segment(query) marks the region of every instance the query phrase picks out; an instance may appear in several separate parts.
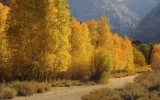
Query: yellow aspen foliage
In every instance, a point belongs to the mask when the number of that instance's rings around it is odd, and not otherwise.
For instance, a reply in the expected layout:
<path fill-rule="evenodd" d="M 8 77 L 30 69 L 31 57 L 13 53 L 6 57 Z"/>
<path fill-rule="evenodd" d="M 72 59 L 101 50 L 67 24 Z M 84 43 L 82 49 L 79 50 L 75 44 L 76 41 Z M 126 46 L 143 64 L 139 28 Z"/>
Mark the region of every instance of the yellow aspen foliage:
<path fill-rule="evenodd" d="M 104 17 L 101 17 L 99 22 L 98 23 L 98 30 L 97 28 L 98 32 L 98 35 L 99 33 L 97 44 L 98 48 L 103 48 L 109 50 L 107 51 L 112 51 L 113 47 L 112 33 L 111 33 L 109 24 L 108 20 Z"/>
<path fill-rule="evenodd" d="M 89 29 L 90 33 L 91 41 L 92 39 L 92 44 L 94 45 L 95 49 L 101 49 L 105 50 L 110 53 L 113 59 L 112 58 L 113 67 L 113 71 L 127 71 L 135 69 L 132 67 L 134 66 L 133 61 L 133 47 L 131 41 L 126 36 L 124 39 L 119 36 L 116 34 L 112 35 L 112 33 L 110 29 L 109 23 L 107 19 L 103 17 L 101 17 L 99 22 L 94 21 L 94 20 L 89 21 L 88 24 Z"/>
<path fill-rule="evenodd" d="M 20 77 L 20 78 L 42 80 L 54 75 L 59 72 L 66 71 L 70 63 L 71 58 L 70 53 L 70 48 L 69 37 L 71 33 L 71 30 L 69 26 L 70 15 L 66 1 L 67 0 L 48 0 L 47 2 L 43 0 L 37 1 L 39 2 L 32 0 L 15 0 L 13 1 L 12 2 L 11 9 L 8 20 L 7 34 L 8 40 L 8 48 L 9 48 L 11 52 L 10 57 L 10 66 L 13 66 L 13 74 L 15 78 Z"/>
<path fill-rule="evenodd" d="M 93 44 L 95 49 L 97 46 L 97 42 L 99 34 L 98 33 L 98 25 L 97 21 L 93 20 L 90 20 L 88 23 L 89 32 L 90 34 L 92 46 Z"/>
<path fill-rule="evenodd" d="M 156 45 L 155 44 L 153 51 L 152 50 L 151 61 L 151 65 L 153 69 L 160 69 L 160 44 Z"/>
<path fill-rule="evenodd" d="M 54 73 L 58 72 L 58 67 L 56 66 L 55 65 L 56 56 L 56 52 L 58 49 L 59 44 L 58 41 L 59 43 L 58 34 L 59 36 L 58 28 L 57 30 L 54 26 L 54 24 L 58 22 L 58 18 L 57 17 L 58 13 L 58 9 L 55 6 L 55 2 L 52 0 L 48 0 L 48 3 L 46 4 L 47 6 L 45 10 L 45 12 L 47 12 L 45 17 L 46 21 L 45 19 L 46 23 L 46 32 L 45 30 L 46 37 L 44 43 L 46 43 L 45 46 L 45 52 L 43 56 L 44 56 L 44 62 L 46 63 L 46 67 L 45 67 L 50 74 L 53 73 L 51 74 L 56 74 Z M 41 37 L 43 37 L 42 35 Z M 57 69 L 55 68 L 57 67 Z"/>
<path fill-rule="evenodd" d="M 138 48 L 134 47 L 133 49 L 134 61 L 135 67 L 142 67 L 146 65 L 147 65 L 145 61 L 145 57 L 144 57 L 143 53 L 136 49 Z"/>
<path fill-rule="evenodd" d="M 0 4 L 0 80 L 4 80 L 3 79 L 5 75 L 3 74 L 7 73 L 6 62 L 7 64 L 7 44 L 6 41 L 7 43 L 6 38 L 6 34 L 4 30 L 5 30 L 7 16 L 9 11 L 9 9 L 6 5 L 5 7 L 1 2 Z M 8 74 L 10 74 L 9 72 Z"/>
<path fill-rule="evenodd" d="M 9 7 L 5 6 L 1 3 L 0 4 L 0 33 L 4 32 L 4 30 L 6 23 L 5 25 L 7 17 L 7 16 L 9 12 Z"/>
<path fill-rule="evenodd" d="M 123 40 L 122 38 L 117 35 L 119 34 L 114 34 L 113 37 L 114 44 L 113 42 L 114 49 L 113 52 L 114 62 L 115 66 L 114 64 L 114 70 L 117 71 L 130 71 L 134 70 L 133 57 L 134 59 L 133 52 L 133 47 L 131 42 L 126 36 Z"/>
<path fill-rule="evenodd" d="M 70 70 L 72 75 L 71 77 L 74 78 L 85 78 L 83 77 L 82 76 L 82 75 L 87 74 L 89 69 L 90 60 L 92 55 L 93 49 L 93 47 L 91 43 L 91 38 L 89 36 L 89 32 L 87 24 L 85 23 L 80 24 L 80 22 L 79 22 L 74 18 L 72 18 L 71 21 L 71 30 L 72 28 L 71 34 L 72 32 L 70 39 L 71 44 L 72 48 L 71 52 L 72 58 L 72 62 Z"/>
<path fill-rule="evenodd" d="M 124 38 L 123 47 L 123 51 L 126 51 L 124 52 L 125 64 L 126 62 L 125 66 L 125 70 L 128 71 L 134 71 L 134 65 L 133 60 L 134 62 L 133 48 L 131 40 L 127 37 Z"/>
<path fill-rule="evenodd" d="M 54 23 L 54 26 L 53 26 L 56 31 L 54 32 L 57 32 L 57 37 L 58 41 L 54 41 L 58 44 L 57 49 L 55 53 L 56 57 L 55 59 L 54 68 L 56 68 L 56 71 L 60 72 L 65 71 L 67 70 L 71 62 L 71 56 L 70 54 L 71 46 L 69 42 L 69 37 L 71 34 L 71 30 L 69 24 L 70 26 L 70 15 L 69 6 L 67 5 L 67 1 L 65 0 L 55 0 L 55 1 L 53 0 L 55 2 L 55 6 L 58 12 L 57 15 L 57 19 L 56 17 L 57 22 Z M 51 1 L 53 1 L 51 0 L 49 0 Z"/>
<path fill-rule="evenodd" d="M 9 70 L 13 79 L 26 80 L 36 80 L 41 81 L 53 79 L 63 72 L 70 72 L 71 78 L 78 79 L 85 79 L 89 78 L 96 79 L 100 79 L 103 74 L 112 72 L 125 71 L 134 71 L 134 63 L 143 63 L 144 58 L 138 51 L 134 52 L 131 40 L 126 37 L 124 39 L 116 34 L 112 34 L 109 22 L 105 17 L 101 17 L 99 21 L 92 20 L 88 22 L 80 22 L 75 19 L 70 17 L 69 7 L 67 4 L 67 0 L 11 0 L 10 8 L 5 6 L 0 3 L 0 80 L 3 80 L 5 78 L 5 74 L 9 72 L 5 70 L 9 68 Z M 156 68 L 160 66 L 160 45 L 155 45 L 152 55 L 152 67 Z M 141 56 L 141 59 L 135 60 L 137 56 Z"/>
<path fill-rule="evenodd" d="M 13 0 L 10 7 L 11 9 L 8 18 L 7 23 L 7 27 L 6 29 L 8 41 L 8 48 L 10 52 L 9 60 L 10 64 L 11 67 L 12 65 L 13 73 L 13 78 L 19 78 L 24 79 L 26 78 L 31 79 L 35 77 L 33 76 L 37 76 L 41 77 L 42 75 L 42 70 L 44 70 L 42 60 L 41 61 L 42 58 L 44 49 L 42 49 L 44 46 L 44 42 L 45 34 L 44 36 L 45 28 L 45 24 L 44 22 L 45 18 L 45 14 L 44 10 L 43 10 L 45 6 L 43 1 L 35 2 L 37 1 L 29 0 Z M 39 38 L 42 36 L 43 36 L 43 38 Z"/>
<path fill-rule="evenodd" d="M 122 38 L 117 35 L 119 34 L 114 34 L 113 37 L 113 42 L 114 40 L 113 44 L 114 48 L 113 52 L 114 62 L 114 66 L 113 70 L 116 71 L 120 70 L 124 70 L 125 64 L 124 59 L 124 55 L 123 57 L 124 51 L 123 52 L 122 47 L 123 39 Z"/>

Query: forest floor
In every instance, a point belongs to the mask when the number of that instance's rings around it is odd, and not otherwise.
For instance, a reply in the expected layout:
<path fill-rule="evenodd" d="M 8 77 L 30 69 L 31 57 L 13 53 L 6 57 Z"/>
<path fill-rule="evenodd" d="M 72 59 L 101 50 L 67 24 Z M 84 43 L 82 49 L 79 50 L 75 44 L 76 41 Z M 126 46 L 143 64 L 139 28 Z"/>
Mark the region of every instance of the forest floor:
<path fill-rule="evenodd" d="M 86 94 L 90 93 L 90 92 L 98 89 L 107 88 L 105 87 L 114 88 L 118 88 L 123 87 L 126 83 L 133 82 L 134 82 L 134 78 L 138 76 L 136 75 L 133 76 L 130 76 L 122 78 L 120 78 L 110 79 L 108 84 L 104 85 L 100 85 L 86 86 L 80 86 L 64 87 L 60 87 L 52 88 L 52 90 L 48 92 L 40 94 L 36 94 L 32 96 L 28 97 L 17 97 L 12 100 L 81 100 L 81 97 Z"/>

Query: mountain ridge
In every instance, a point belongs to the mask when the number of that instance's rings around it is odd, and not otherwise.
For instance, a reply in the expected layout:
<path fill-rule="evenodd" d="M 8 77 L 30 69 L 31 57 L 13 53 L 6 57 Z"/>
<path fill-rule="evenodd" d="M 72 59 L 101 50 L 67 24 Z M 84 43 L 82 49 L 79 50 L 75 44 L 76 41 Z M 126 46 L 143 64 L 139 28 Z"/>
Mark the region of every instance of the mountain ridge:
<path fill-rule="evenodd" d="M 157 4 L 159 5 L 152 10 L 150 12 L 140 23 L 133 33 L 131 37 L 135 40 L 139 40 L 143 42 L 154 43 L 159 43 L 160 41 L 160 37 L 159 39 L 160 33 L 160 4 Z"/>
<path fill-rule="evenodd" d="M 120 33 L 121 36 L 127 35 L 124 33 L 128 33 L 132 30 L 138 25 L 139 19 L 135 13 L 129 9 L 119 0 L 69 0 L 68 3 L 70 6 L 71 11 L 71 15 L 75 17 L 80 21 L 87 21 L 91 19 L 93 19 L 97 20 L 102 16 L 107 17 L 109 20 L 112 30 L 112 32 L 116 33 Z"/>
<path fill-rule="evenodd" d="M 153 9 L 160 3 L 160 0 L 126 0 L 122 1 L 128 8 L 135 12 L 138 16 L 139 17 L 142 19 Z"/>

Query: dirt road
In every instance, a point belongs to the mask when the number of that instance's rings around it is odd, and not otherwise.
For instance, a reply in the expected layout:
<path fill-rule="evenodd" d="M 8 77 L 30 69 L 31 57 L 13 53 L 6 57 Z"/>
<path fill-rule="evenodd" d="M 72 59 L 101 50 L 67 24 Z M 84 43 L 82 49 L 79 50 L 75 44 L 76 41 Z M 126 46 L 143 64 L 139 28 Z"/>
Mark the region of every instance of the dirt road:
<path fill-rule="evenodd" d="M 109 80 L 109 84 L 105 85 L 101 85 L 87 86 L 81 86 L 67 87 L 57 88 L 53 88 L 52 91 L 47 92 L 42 94 L 36 94 L 32 96 L 28 97 L 18 97 L 12 100 L 81 100 L 81 97 L 86 94 L 91 92 L 91 91 L 107 87 L 112 88 L 119 88 L 123 86 L 127 83 L 129 82 L 133 82 L 135 77 L 138 75 L 134 75 L 136 76 L 131 76 L 122 78 L 112 79 Z"/>

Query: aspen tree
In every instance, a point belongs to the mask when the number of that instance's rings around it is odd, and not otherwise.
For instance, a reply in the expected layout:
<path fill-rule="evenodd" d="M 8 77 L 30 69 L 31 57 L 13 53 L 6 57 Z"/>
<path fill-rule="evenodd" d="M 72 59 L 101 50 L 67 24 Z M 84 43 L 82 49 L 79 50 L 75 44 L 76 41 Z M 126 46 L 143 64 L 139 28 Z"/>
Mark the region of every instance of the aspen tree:
<path fill-rule="evenodd" d="M 6 68 L 7 58 L 8 60 L 7 53 L 7 45 L 6 41 L 7 43 L 6 39 L 6 35 L 5 31 L 6 23 L 7 15 L 9 11 L 9 8 L 5 6 L 1 3 L 0 4 L 0 80 L 1 80 L 5 79 L 2 77 L 6 76 L 4 74 L 8 72 L 6 69 L 8 68 Z"/>
<path fill-rule="evenodd" d="M 93 46 L 94 44 L 94 48 L 97 48 L 97 42 L 99 34 L 98 33 L 98 24 L 95 20 L 91 20 L 88 22 L 89 34 L 90 32 L 91 42 Z"/>
<path fill-rule="evenodd" d="M 56 57 L 55 59 L 54 66 L 58 72 L 66 71 L 71 62 L 71 56 L 70 54 L 71 46 L 69 42 L 69 38 L 71 34 L 71 30 L 69 24 L 70 26 L 70 15 L 69 8 L 67 4 L 67 1 L 65 0 L 55 0 L 55 6 L 57 10 L 58 11 L 56 20 L 57 20 L 54 24 L 54 28 L 56 31 L 58 35 L 57 36 L 58 41 L 56 41 L 58 44 L 57 49 L 55 53 Z"/>
<path fill-rule="evenodd" d="M 93 51 L 93 47 L 91 43 L 91 39 L 89 35 L 89 30 L 87 24 L 85 23 L 79 24 L 81 23 L 76 20 L 77 19 L 72 18 L 71 22 L 72 32 L 70 40 L 71 41 L 72 51 L 71 49 L 72 61 L 71 68 L 73 75 L 72 77 L 74 78 L 78 78 L 82 76 L 83 74 L 84 72 L 84 74 L 88 73 L 91 58 Z"/>
<path fill-rule="evenodd" d="M 125 65 L 125 70 L 128 71 L 134 71 L 134 65 L 133 60 L 134 62 L 133 58 L 134 60 L 133 49 L 133 48 L 131 40 L 127 37 L 124 38 L 123 47 L 123 51 L 125 51 L 124 54 L 126 64 Z"/>
<path fill-rule="evenodd" d="M 112 34 L 110 30 L 109 22 L 108 21 L 105 17 L 101 17 L 99 22 L 98 23 L 98 35 L 99 33 L 98 39 L 98 43 L 97 41 L 98 45 L 98 48 L 103 48 L 109 51 L 112 51 L 113 47 L 113 43 Z"/>
<path fill-rule="evenodd" d="M 155 44 L 153 51 L 152 50 L 151 61 L 151 65 L 153 69 L 159 69 L 160 67 L 160 44 L 156 45 Z"/>

